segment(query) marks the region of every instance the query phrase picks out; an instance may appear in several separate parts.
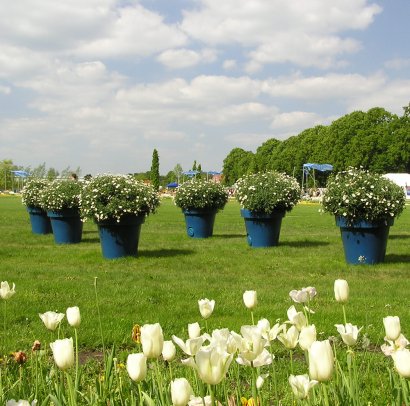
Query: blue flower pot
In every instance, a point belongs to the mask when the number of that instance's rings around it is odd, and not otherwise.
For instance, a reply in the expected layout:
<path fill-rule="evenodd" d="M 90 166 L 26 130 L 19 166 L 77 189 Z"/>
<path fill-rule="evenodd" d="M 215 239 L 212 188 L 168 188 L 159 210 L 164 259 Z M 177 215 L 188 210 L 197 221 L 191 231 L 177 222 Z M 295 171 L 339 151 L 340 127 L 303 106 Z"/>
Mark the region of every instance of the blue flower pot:
<path fill-rule="evenodd" d="M 111 219 L 97 222 L 99 233 L 103 257 L 109 259 L 114 259 L 129 256 L 136 256 L 138 251 L 138 246 L 141 227 L 145 220 L 145 215 L 128 215 L 122 217 L 118 223 L 116 219 Z"/>
<path fill-rule="evenodd" d="M 81 242 L 82 234 L 83 224 L 80 217 L 79 210 L 70 208 L 56 211 L 47 211 L 47 214 L 50 219 L 55 241 L 58 244 L 70 244 L 77 243 Z"/>
<path fill-rule="evenodd" d="M 183 210 L 185 218 L 186 228 L 188 236 L 194 238 L 207 238 L 212 236 L 216 213 L 216 210 L 196 209 Z"/>
<path fill-rule="evenodd" d="M 39 207 L 31 206 L 27 206 L 26 208 L 29 215 L 31 226 L 32 232 L 35 234 L 48 234 L 52 232 L 51 224 L 50 219 L 47 215 L 46 211 L 45 211 Z"/>
<path fill-rule="evenodd" d="M 270 213 L 256 212 L 245 209 L 241 209 L 241 216 L 244 218 L 247 235 L 247 241 L 249 246 L 257 248 L 260 247 L 278 246 L 282 219 L 285 215 L 285 210 L 277 210 Z"/>
<path fill-rule="evenodd" d="M 358 221 L 353 224 L 348 224 L 344 217 L 336 216 L 336 225 L 340 227 L 341 234 L 346 262 L 350 264 L 376 264 L 384 261 L 388 237 L 390 227 L 394 222 L 393 217 L 387 221 L 374 222 L 362 221 Z"/>

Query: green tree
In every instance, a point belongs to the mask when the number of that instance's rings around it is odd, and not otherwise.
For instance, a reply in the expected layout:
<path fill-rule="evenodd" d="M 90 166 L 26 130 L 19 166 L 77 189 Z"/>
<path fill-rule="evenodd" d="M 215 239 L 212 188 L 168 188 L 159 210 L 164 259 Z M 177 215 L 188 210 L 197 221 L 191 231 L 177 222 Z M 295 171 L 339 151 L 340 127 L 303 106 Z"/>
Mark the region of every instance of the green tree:
<path fill-rule="evenodd" d="M 54 179 L 58 178 L 59 174 L 59 173 L 56 169 L 51 167 L 47 171 L 46 177 L 50 180 L 54 180 Z"/>
<path fill-rule="evenodd" d="M 234 148 L 223 161 L 224 184 L 231 185 L 235 183 L 241 176 L 247 173 L 252 164 L 253 159 L 255 155 L 250 151 L 246 151 L 240 148 Z"/>
<path fill-rule="evenodd" d="M 183 171 L 182 167 L 179 163 L 174 167 L 173 172 L 175 176 L 175 179 L 178 184 L 180 183 L 180 179 L 182 175 Z"/>
<path fill-rule="evenodd" d="M 159 190 L 160 181 L 159 166 L 159 157 L 158 152 L 155 148 L 153 151 L 151 169 L 151 177 L 150 177 L 153 188 L 157 191 Z"/>
<path fill-rule="evenodd" d="M 11 190 L 12 188 L 12 181 L 13 183 L 12 175 L 11 171 L 17 169 L 17 167 L 12 163 L 14 162 L 10 159 L 3 159 L 0 163 L 0 188 L 4 190 Z"/>
<path fill-rule="evenodd" d="M 196 171 L 197 169 L 197 163 L 195 159 L 192 167 L 192 171 Z"/>

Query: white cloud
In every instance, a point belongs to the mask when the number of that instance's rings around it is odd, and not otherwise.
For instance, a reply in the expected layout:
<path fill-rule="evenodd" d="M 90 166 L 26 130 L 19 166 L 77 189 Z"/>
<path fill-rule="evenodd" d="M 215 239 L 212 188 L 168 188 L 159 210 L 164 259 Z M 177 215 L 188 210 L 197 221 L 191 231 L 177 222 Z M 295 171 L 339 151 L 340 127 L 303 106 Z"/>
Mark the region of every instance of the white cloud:
<path fill-rule="evenodd" d="M 374 4 L 367 4 L 367 0 L 337 0 L 330 2 L 326 0 L 320 0 L 301 2 L 294 2 L 278 0 L 256 0 L 250 1 L 226 0 L 222 3 L 218 0 L 202 0 L 197 9 L 185 13 L 181 27 L 190 36 L 207 44 L 215 45 L 238 44 L 250 48 L 255 48 L 248 53 L 249 59 L 246 71 L 253 72 L 259 69 L 265 64 L 289 61 L 304 66 L 328 67 L 340 63 L 336 58 L 341 55 L 357 51 L 360 45 L 356 40 L 342 37 L 344 31 L 364 29 L 372 23 L 376 14 L 382 9 Z"/>
<path fill-rule="evenodd" d="M 407 69 L 410 67 L 410 58 L 396 58 L 394 59 L 393 59 L 386 61 L 384 65 L 386 68 L 398 70 Z"/>
<path fill-rule="evenodd" d="M 279 114 L 275 116 L 271 123 L 270 128 L 275 129 L 279 129 L 283 130 L 292 129 L 295 131 L 299 131 L 303 129 L 313 127 L 319 124 L 323 124 L 328 121 L 316 113 L 300 111 L 293 111 Z"/>
<path fill-rule="evenodd" d="M 223 62 L 223 69 L 226 70 L 231 70 L 236 68 L 237 67 L 237 63 L 236 60 L 230 59 L 228 59 Z"/>
<path fill-rule="evenodd" d="M 7 86 L 0 85 L 0 93 L 7 95 L 11 94 L 11 88 Z"/>
<path fill-rule="evenodd" d="M 193 50 L 187 49 L 170 49 L 161 53 L 157 58 L 158 61 L 169 68 L 176 69 L 186 68 L 194 66 L 200 63 L 211 63 L 216 60 L 217 54 L 215 50 L 211 49 L 205 49 L 198 52 Z"/>

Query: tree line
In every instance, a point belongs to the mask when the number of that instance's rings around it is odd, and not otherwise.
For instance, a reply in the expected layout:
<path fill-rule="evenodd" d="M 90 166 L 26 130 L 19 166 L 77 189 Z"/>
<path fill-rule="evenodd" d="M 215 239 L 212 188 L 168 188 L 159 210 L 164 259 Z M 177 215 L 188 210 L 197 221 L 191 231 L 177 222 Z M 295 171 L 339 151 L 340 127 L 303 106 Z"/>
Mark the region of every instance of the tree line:
<path fill-rule="evenodd" d="M 224 183 L 231 186 L 237 179 L 245 174 L 263 171 L 275 170 L 295 176 L 300 182 L 302 178 L 302 166 L 306 163 L 332 164 L 335 171 L 341 171 L 351 166 L 364 168 L 378 173 L 401 172 L 410 173 L 410 104 L 404 108 L 404 114 L 400 116 L 391 113 L 380 107 L 372 108 L 366 112 L 356 111 L 339 118 L 327 126 L 320 125 L 304 130 L 299 134 L 282 141 L 273 138 L 268 140 L 258 147 L 255 153 L 238 148 L 232 149 L 223 162 Z M 318 180 L 324 182 L 327 173 L 318 173 Z"/>

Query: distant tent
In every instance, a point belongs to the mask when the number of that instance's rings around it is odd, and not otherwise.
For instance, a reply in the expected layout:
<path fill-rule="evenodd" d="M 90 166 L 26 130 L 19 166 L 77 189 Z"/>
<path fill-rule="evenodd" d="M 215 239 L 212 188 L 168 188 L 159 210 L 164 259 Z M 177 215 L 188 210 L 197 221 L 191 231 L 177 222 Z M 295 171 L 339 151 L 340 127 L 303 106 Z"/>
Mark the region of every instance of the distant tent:
<path fill-rule="evenodd" d="M 190 170 L 188 171 L 182 172 L 183 175 L 187 176 L 192 177 L 201 172 L 194 170 Z"/>
<path fill-rule="evenodd" d="M 30 174 L 28 172 L 21 170 L 14 170 L 10 172 L 13 173 L 14 176 L 24 178 L 28 177 Z"/>
<path fill-rule="evenodd" d="M 27 172 L 22 170 L 11 170 L 13 171 L 9 171 L 13 174 L 12 181 L 12 190 L 15 191 L 14 183 L 14 179 L 15 177 L 18 178 L 17 181 L 17 185 L 18 189 L 21 189 L 24 184 L 25 177 L 26 178 L 30 176 L 31 175 Z M 6 189 L 6 184 L 5 187 Z M 21 183 L 20 181 L 21 179 Z"/>
<path fill-rule="evenodd" d="M 304 190 L 304 186 L 308 181 L 308 177 L 311 176 L 313 180 L 314 187 L 316 187 L 315 178 L 315 170 L 322 172 L 328 171 L 332 171 L 334 167 L 330 164 L 305 163 L 304 165 L 303 163 L 302 185 L 302 191 Z"/>
<path fill-rule="evenodd" d="M 177 182 L 173 182 L 168 184 L 165 186 L 168 188 L 177 188 L 179 186 Z"/>

